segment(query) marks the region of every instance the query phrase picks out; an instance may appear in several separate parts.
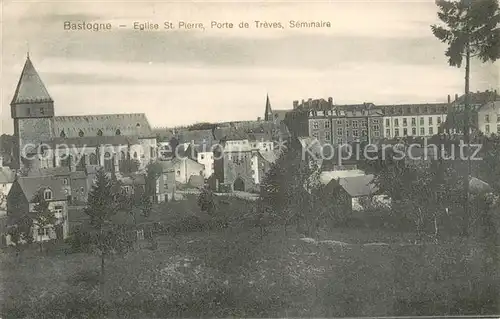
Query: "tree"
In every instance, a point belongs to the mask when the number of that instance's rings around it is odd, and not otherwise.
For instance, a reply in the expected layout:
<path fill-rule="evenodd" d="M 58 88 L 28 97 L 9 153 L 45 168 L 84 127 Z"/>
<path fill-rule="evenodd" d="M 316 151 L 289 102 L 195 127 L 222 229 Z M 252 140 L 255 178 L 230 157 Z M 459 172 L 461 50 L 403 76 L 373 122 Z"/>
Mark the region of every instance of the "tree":
<path fill-rule="evenodd" d="M 108 227 L 111 221 L 111 217 L 118 211 L 118 206 L 116 202 L 117 196 L 114 192 L 115 188 L 111 180 L 106 174 L 102 168 L 96 173 L 96 179 L 88 196 L 87 205 L 83 211 L 90 217 L 90 224 L 94 229 L 93 237 L 99 249 L 101 257 L 101 273 L 104 278 L 105 264 L 105 256 L 110 253 L 112 247 L 110 237 L 113 230 Z"/>
<path fill-rule="evenodd" d="M 479 1 L 467 0 L 451 1 L 453 0 L 437 0 L 436 3 L 439 9 L 438 16 L 445 26 L 432 25 L 431 29 L 435 37 L 444 43 L 448 44 L 448 48 L 445 54 L 448 58 L 449 65 L 460 68 L 465 57 L 465 100 L 463 112 L 464 116 L 464 142 L 467 146 L 466 154 L 467 162 L 467 172 L 464 176 L 463 182 L 464 186 L 464 201 L 465 217 L 469 214 L 469 194 L 470 158 L 469 154 L 470 142 L 469 129 L 470 131 L 470 121 L 469 117 L 470 107 L 469 103 L 470 87 L 470 66 L 471 58 L 477 57 L 481 62 L 496 61 L 500 56 L 500 12 L 497 0 L 483 0 Z M 468 221 L 465 219 L 463 227 L 463 235 L 467 235 L 466 231 Z"/>
<path fill-rule="evenodd" d="M 158 178 L 162 175 L 163 171 L 163 168 L 160 163 L 156 162 L 151 162 L 153 163 L 148 164 L 146 168 L 146 174 L 145 183 L 146 181 L 145 187 L 145 191 L 146 195 L 151 197 L 156 198 L 156 185 Z"/>
<path fill-rule="evenodd" d="M 33 219 L 25 214 L 15 219 L 8 222 L 13 225 L 8 228 L 7 233 L 10 237 L 11 242 L 15 244 L 15 249 L 19 254 L 22 242 L 26 242 L 26 243 L 30 244 L 34 241 L 33 234 L 32 229 L 33 231 Z"/>
<path fill-rule="evenodd" d="M 198 205 L 200 208 L 202 212 L 206 212 L 208 215 L 212 216 L 215 211 L 215 204 L 213 192 L 211 191 L 209 187 L 204 187 L 198 197 Z"/>
<path fill-rule="evenodd" d="M 32 200 L 35 204 L 32 214 L 33 223 L 37 228 L 38 231 L 42 230 L 46 230 L 48 231 L 52 230 L 57 220 L 53 211 L 49 207 L 49 203 L 45 200 L 44 193 L 45 189 L 40 189 L 34 196 Z M 43 239 L 40 234 L 38 236 L 40 252 L 43 252 Z"/>
<path fill-rule="evenodd" d="M 148 217 L 149 217 L 152 211 L 152 205 L 151 198 L 145 193 L 144 192 L 141 196 L 141 203 L 142 211 L 141 211 L 143 216 L 147 218 Z"/>

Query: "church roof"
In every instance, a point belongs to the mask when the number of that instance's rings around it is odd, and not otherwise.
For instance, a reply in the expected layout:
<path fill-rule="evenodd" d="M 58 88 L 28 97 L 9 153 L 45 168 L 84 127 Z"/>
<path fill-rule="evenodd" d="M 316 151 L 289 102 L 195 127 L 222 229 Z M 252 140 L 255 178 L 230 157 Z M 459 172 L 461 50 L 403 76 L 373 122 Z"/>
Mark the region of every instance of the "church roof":
<path fill-rule="evenodd" d="M 153 137 L 155 136 L 147 119 L 144 113 L 134 113 L 132 114 L 114 114 L 92 115 L 70 116 L 56 116 L 54 119 L 54 130 L 55 136 L 70 138 L 74 137 L 89 136 L 99 136 L 100 133 L 103 136 L 114 136 L 119 135 L 126 136 Z"/>
<path fill-rule="evenodd" d="M 53 102 L 53 101 L 33 65 L 31 61 L 28 57 L 22 70 L 20 78 L 17 85 L 13 99 L 11 104 L 27 103 L 42 102 Z"/>

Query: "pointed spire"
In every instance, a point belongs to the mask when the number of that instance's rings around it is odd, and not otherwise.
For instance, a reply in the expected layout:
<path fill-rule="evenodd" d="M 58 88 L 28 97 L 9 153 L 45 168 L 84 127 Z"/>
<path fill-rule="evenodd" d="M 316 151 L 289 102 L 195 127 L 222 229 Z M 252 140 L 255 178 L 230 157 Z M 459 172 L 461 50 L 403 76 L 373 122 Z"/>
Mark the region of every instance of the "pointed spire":
<path fill-rule="evenodd" d="M 23 103 L 44 102 L 53 102 L 53 101 L 33 65 L 29 57 L 29 50 L 27 53 L 27 58 L 19 79 L 14 96 L 10 105 Z"/>
<path fill-rule="evenodd" d="M 268 93 L 266 99 L 265 115 L 264 117 L 265 121 L 271 121 L 273 119 L 272 114 L 273 114 L 270 102 L 270 101 Z"/>

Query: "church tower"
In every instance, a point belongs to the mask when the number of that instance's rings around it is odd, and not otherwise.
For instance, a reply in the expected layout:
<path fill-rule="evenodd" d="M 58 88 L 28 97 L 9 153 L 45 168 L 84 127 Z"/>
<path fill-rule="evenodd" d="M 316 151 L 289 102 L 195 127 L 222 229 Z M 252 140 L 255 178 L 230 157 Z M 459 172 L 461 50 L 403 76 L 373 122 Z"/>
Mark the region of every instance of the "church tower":
<path fill-rule="evenodd" d="M 11 104 L 11 116 L 14 121 L 14 134 L 15 142 L 14 157 L 17 168 L 25 168 L 36 163 L 25 160 L 30 156 L 37 152 L 38 146 L 43 142 L 48 142 L 52 138 L 54 111 L 54 103 L 32 63 L 28 55 L 15 91 Z M 38 157 L 33 160 L 38 161 Z"/>
<path fill-rule="evenodd" d="M 273 113 L 271 107 L 269 96 L 267 94 L 265 110 L 264 120 L 267 121 L 273 121 Z"/>

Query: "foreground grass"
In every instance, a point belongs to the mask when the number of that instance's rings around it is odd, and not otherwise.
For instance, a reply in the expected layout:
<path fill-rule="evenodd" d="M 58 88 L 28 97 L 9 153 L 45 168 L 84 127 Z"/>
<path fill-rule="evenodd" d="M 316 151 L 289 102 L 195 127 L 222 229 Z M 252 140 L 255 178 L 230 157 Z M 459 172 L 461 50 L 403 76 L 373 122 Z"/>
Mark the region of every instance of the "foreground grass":
<path fill-rule="evenodd" d="M 389 246 L 363 246 L 358 243 L 381 242 L 385 237 L 375 231 L 360 238 L 357 230 L 339 230 L 321 234 L 322 238 L 348 242 L 356 245 L 315 244 L 304 241 L 290 228 L 285 236 L 282 229 L 272 229 L 262 240 L 257 229 L 228 228 L 218 231 L 160 236 L 157 250 L 141 249 L 120 257 L 112 257 L 107 260 L 105 282 L 99 280 L 99 258 L 86 254 L 42 256 L 34 252 L 26 252 L 22 255 L 2 254 L 3 306 L 3 318 L 140 318 L 245 316 L 243 317 L 286 317 L 378 316 L 391 315 L 493 313 L 498 312 L 498 295 L 492 284 L 498 279 L 485 271 L 485 258 L 481 249 L 471 250 L 468 243 L 455 243 L 436 246 L 402 246 L 394 243 L 399 234 L 388 234 L 384 239 L 393 239 Z M 357 238 L 358 242 L 348 241 Z"/>

